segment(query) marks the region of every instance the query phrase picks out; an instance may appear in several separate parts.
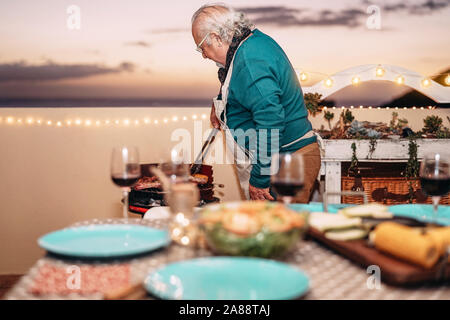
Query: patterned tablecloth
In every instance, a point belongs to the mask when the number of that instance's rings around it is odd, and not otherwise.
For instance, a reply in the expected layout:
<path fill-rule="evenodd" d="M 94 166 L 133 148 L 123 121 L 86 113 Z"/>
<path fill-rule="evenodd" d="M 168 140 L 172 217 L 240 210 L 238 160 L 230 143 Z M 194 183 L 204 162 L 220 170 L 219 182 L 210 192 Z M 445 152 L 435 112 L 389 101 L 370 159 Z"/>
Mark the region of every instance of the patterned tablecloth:
<path fill-rule="evenodd" d="M 450 299 L 450 287 L 448 283 L 439 285 L 428 284 L 413 288 L 402 288 L 389 286 L 383 283 L 379 286 L 374 286 L 373 277 L 371 273 L 313 241 L 309 240 L 299 242 L 296 248 L 286 257 L 280 260 L 299 268 L 310 277 L 310 289 L 303 299 Z M 103 260 L 72 260 L 48 254 L 37 262 L 6 295 L 5 299 L 103 299 L 103 293 L 80 292 L 35 294 L 34 289 L 44 267 L 65 268 L 76 266 L 82 268 L 101 267 L 120 267 L 125 264 L 129 266 L 127 274 L 131 283 L 138 283 L 143 281 L 149 273 L 168 263 L 212 255 L 208 250 L 187 248 L 176 245 L 170 245 L 169 247 L 147 254 L 125 259 Z M 94 220 L 78 223 L 73 226 L 96 224 L 127 223 L 139 224 L 157 228 L 164 228 L 168 225 L 166 220 L 158 220 L 132 219 L 128 220 L 118 219 L 108 219 L 106 220 Z M 146 299 L 155 299 L 150 294 Z"/>

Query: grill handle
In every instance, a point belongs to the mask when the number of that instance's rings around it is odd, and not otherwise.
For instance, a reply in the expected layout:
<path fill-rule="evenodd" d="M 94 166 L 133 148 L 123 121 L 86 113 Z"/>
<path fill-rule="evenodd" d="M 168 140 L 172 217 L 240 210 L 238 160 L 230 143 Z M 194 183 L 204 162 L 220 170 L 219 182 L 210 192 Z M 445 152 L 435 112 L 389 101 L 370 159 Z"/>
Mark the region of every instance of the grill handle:
<path fill-rule="evenodd" d="M 190 169 L 191 175 L 193 175 L 199 172 L 201 167 L 203 163 L 203 161 L 209 151 L 211 145 L 214 141 L 216 135 L 219 130 L 215 128 L 213 128 L 209 135 L 207 139 L 204 143 L 200 152 L 192 165 Z"/>

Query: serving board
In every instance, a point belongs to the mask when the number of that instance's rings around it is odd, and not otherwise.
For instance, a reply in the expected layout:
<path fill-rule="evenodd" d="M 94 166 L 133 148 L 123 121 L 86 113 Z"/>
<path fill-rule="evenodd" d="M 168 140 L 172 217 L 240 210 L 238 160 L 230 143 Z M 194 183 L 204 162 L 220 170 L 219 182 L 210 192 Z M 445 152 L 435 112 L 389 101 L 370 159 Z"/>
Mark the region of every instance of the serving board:
<path fill-rule="evenodd" d="M 314 228 L 310 227 L 308 232 L 308 236 L 323 244 L 338 253 L 364 268 L 372 265 L 376 265 L 380 268 L 381 274 L 381 280 L 388 284 L 400 286 L 409 286 L 432 282 L 437 282 L 441 283 L 450 279 L 450 263 L 443 263 L 442 258 L 432 269 L 426 269 L 409 263 L 387 254 L 383 253 L 368 245 L 366 240 L 340 241 L 328 239 L 323 233 Z"/>

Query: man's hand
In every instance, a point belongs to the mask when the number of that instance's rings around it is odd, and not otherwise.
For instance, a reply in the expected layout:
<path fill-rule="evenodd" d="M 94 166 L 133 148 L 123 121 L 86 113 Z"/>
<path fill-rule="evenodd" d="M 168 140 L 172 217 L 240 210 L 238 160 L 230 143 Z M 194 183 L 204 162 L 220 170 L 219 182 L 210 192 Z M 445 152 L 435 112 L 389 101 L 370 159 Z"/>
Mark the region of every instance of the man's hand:
<path fill-rule="evenodd" d="M 215 107 L 213 102 L 212 104 L 210 117 L 210 121 L 213 128 L 220 129 L 220 125 L 219 121 L 216 116 L 215 111 Z"/>
<path fill-rule="evenodd" d="M 253 187 L 255 186 L 249 185 L 249 192 L 251 200 L 269 200 L 273 201 L 275 199 L 270 195 L 269 188 L 264 188 L 264 189 Z"/>

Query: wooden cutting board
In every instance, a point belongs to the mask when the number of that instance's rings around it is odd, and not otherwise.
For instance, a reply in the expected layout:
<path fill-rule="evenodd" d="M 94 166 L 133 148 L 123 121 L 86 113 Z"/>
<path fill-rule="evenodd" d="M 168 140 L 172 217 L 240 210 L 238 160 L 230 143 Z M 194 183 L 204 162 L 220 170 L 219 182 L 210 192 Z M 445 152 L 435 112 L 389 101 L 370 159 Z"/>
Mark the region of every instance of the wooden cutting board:
<path fill-rule="evenodd" d="M 378 265 L 381 271 L 381 280 L 389 284 L 401 286 L 408 286 L 420 284 L 427 282 L 437 282 L 441 283 L 450 278 L 450 263 L 444 264 L 440 261 L 431 269 L 425 269 L 419 266 L 414 265 L 379 251 L 367 244 L 367 240 L 339 241 L 326 238 L 324 234 L 316 229 L 310 227 L 307 235 L 347 258 L 364 268 L 366 268 L 371 265 Z"/>

